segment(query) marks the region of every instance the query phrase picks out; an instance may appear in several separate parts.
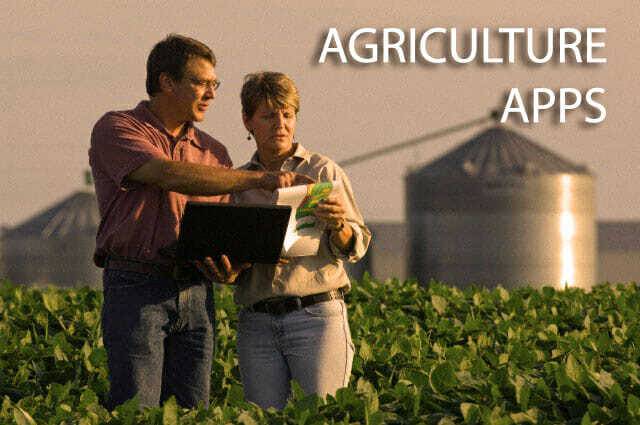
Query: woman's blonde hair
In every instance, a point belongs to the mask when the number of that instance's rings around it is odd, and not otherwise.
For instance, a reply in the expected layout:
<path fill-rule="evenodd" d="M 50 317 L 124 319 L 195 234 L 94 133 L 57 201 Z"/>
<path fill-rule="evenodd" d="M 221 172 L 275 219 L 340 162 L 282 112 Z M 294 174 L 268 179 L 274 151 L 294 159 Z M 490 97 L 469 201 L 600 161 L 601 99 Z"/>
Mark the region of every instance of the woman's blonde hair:
<path fill-rule="evenodd" d="M 245 76 L 241 94 L 242 111 L 246 117 L 251 118 L 262 101 L 265 101 L 270 108 L 281 109 L 289 106 L 293 108 L 297 114 L 299 110 L 299 97 L 297 89 L 292 79 L 284 73 L 263 71 L 265 72 L 252 73 Z"/>

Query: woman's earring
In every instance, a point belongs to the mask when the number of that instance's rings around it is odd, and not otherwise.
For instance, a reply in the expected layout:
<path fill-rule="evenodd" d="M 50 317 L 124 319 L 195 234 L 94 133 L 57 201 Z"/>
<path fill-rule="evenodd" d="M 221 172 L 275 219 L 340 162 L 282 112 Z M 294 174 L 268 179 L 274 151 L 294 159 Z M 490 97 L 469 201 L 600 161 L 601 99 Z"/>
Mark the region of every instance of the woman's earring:
<path fill-rule="evenodd" d="M 247 140 L 251 140 L 252 138 L 252 134 L 250 131 L 247 136 Z"/>

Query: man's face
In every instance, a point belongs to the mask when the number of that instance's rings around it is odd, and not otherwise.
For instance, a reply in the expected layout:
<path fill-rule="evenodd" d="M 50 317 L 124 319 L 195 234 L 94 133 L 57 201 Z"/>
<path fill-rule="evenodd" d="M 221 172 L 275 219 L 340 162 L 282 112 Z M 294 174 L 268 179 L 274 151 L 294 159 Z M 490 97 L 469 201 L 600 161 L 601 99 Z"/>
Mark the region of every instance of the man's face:
<path fill-rule="evenodd" d="M 176 115 L 176 119 L 183 122 L 190 121 L 194 121 L 198 122 L 203 120 L 205 112 L 215 97 L 217 83 L 217 79 L 213 65 L 205 59 L 197 57 L 189 59 L 185 67 L 183 78 L 179 81 L 175 82 L 174 89 L 172 93 L 172 101 Z"/>

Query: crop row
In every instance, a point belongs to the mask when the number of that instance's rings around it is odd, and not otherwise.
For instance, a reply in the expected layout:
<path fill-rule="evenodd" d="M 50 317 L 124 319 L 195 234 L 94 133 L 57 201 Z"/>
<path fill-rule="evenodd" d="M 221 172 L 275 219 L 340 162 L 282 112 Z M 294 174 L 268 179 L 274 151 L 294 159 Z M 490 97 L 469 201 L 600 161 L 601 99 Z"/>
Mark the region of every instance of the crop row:
<path fill-rule="evenodd" d="M 590 291 L 519 288 L 515 290 L 470 288 L 462 290 L 432 282 L 424 287 L 413 281 L 377 282 L 366 278 L 355 283 L 347 299 L 356 354 L 350 386 L 325 400 L 312 395 L 306 396 L 295 386 L 292 399 L 284 411 L 263 410 L 243 400 L 235 349 L 236 308 L 230 287 L 216 288 L 216 352 L 212 376 L 212 400 L 210 409 L 181 409 L 173 399 L 161 407 L 138 412 L 135 399 L 111 412 L 101 407 L 108 388 L 105 352 L 100 329 L 101 292 L 88 289 L 32 289 L 5 283 L 0 288 L 0 423 L 37 424 L 77 424 L 268 423 L 315 424 L 319 423 L 498 424 L 526 423 L 555 424 L 640 424 L 640 321 L 638 314 L 640 291 L 636 284 L 599 286 Z"/>

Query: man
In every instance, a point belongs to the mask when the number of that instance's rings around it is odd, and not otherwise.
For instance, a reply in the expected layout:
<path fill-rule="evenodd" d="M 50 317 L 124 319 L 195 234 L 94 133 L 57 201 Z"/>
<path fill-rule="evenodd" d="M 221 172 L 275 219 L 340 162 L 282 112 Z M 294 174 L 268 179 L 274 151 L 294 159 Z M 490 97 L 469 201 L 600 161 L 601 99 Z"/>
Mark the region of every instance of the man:
<path fill-rule="evenodd" d="M 199 270 L 177 265 L 171 249 L 177 240 L 180 219 L 187 200 L 226 200 L 227 193 L 257 188 L 269 190 L 307 182 L 307 178 L 290 172 L 250 172 L 231 169 L 232 164 L 224 146 L 207 134 L 193 126 L 193 122 L 202 120 L 215 95 L 220 83 L 215 74 L 216 59 L 212 51 L 200 41 L 178 35 L 171 35 L 155 45 L 148 58 L 146 88 L 151 100 L 140 102 L 134 110 L 106 113 L 96 124 L 92 132 L 89 159 L 94 178 L 101 219 L 97 237 L 95 260 L 97 265 L 104 266 L 104 299 L 102 325 L 111 385 L 107 407 L 112 408 L 138 394 L 140 406 L 156 406 L 173 394 L 182 406 L 208 405 L 212 356 L 214 339 L 212 285 L 205 280 L 228 281 L 241 270 L 242 266 L 233 266 L 224 255 L 219 264 L 209 257 L 196 264 Z"/>

